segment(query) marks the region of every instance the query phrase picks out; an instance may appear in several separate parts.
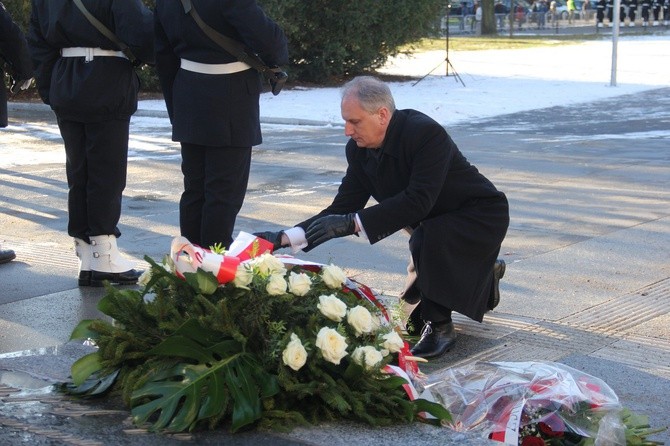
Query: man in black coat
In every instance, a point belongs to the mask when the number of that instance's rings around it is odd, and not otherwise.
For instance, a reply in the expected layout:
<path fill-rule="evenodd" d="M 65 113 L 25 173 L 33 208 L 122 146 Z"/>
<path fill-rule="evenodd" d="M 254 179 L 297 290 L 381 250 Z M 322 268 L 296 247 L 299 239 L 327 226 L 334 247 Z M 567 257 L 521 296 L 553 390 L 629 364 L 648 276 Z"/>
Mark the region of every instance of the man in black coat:
<path fill-rule="evenodd" d="M 259 113 L 259 99 L 262 87 L 259 73 L 223 49 L 203 32 L 191 15 L 187 14 L 179 0 L 157 0 L 155 12 L 156 52 L 156 65 L 172 126 L 172 139 L 181 143 L 184 190 L 180 200 L 180 233 L 192 242 L 205 248 L 218 244 L 230 247 L 236 217 L 243 203 L 247 188 L 251 158 L 251 147 L 262 143 Z M 254 0 L 193 0 L 192 5 L 206 24 L 218 32 L 245 45 L 258 55 L 269 67 L 288 64 L 287 39 L 277 24 L 268 18 Z"/>
<path fill-rule="evenodd" d="M 113 42 L 91 23 L 72 0 L 33 0 L 28 39 L 35 67 L 38 90 L 42 100 L 54 110 L 65 147 L 68 187 L 68 232 L 75 240 L 75 248 L 80 260 L 79 286 L 101 286 L 104 280 L 119 284 L 135 284 L 140 272 L 133 269 L 133 263 L 120 255 L 116 240 L 121 234 L 117 226 L 121 212 L 122 194 L 126 184 L 130 116 L 137 110 L 139 79 L 130 58 L 147 63 L 153 63 L 153 32 L 151 12 L 138 0 L 82 0 L 86 10 L 116 36 L 120 43 Z M 125 43 L 131 53 L 121 52 Z"/>
<path fill-rule="evenodd" d="M 485 312 L 495 306 L 499 298 L 498 283 L 504 272 L 504 262 L 496 260 L 509 224 L 508 203 L 506 197 L 465 158 L 442 126 L 427 116 L 415 110 L 397 110 L 388 85 L 372 77 L 362 76 L 351 81 L 343 87 L 341 107 L 346 135 L 351 138 L 346 146 L 347 170 L 332 204 L 316 215 L 285 231 L 255 233 L 274 243 L 275 249 L 286 246 L 308 251 L 333 238 L 356 234 L 364 236 L 373 244 L 402 229 L 410 232 L 409 247 L 411 255 L 407 285 L 401 298 L 408 304 L 419 303 L 420 318 L 425 322 L 419 342 L 411 350 L 416 357 L 438 357 L 450 349 L 456 338 L 451 316 L 453 310 L 481 322 Z M 372 196 L 378 203 L 365 207 Z"/>
<path fill-rule="evenodd" d="M 1 1 L 0 4 L 0 79 L 4 83 L 0 89 L 0 127 L 7 127 L 8 123 L 7 100 L 7 95 L 4 84 L 5 74 L 5 66 L 12 80 L 12 85 L 22 89 L 27 88 L 30 84 L 32 76 L 32 65 L 25 37 L 19 26 L 15 23 L 10 15 L 6 10 Z M 9 262 L 15 258 L 15 254 L 13 250 L 5 249 L 0 249 L 0 264 Z"/>

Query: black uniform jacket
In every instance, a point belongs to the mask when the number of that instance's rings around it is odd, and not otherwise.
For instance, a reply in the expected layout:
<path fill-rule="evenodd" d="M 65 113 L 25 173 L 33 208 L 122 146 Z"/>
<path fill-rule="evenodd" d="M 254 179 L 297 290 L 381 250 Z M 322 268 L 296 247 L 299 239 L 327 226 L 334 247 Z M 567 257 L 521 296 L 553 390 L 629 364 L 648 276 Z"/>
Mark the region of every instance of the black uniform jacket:
<path fill-rule="evenodd" d="M 186 14 L 179 0 L 157 0 L 155 12 L 156 30 L 156 64 L 173 130 L 172 140 L 182 142 L 210 146 L 250 147 L 262 143 L 259 114 L 259 97 L 262 90 L 261 78 L 257 70 L 251 69 L 231 74 L 203 74 L 180 69 L 180 58 L 207 64 L 227 64 L 238 60 L 219 46 L 202 31 L 190 15 Z M 238 41 L 255 51 L 268 66 L 280 66 L 288 63 L 287 39 L 280 27 L 266 16 L 254 0 L 193 0 L 193 6 L 205 22 L 220 33 Z"/>
<path fill-rule="evenodd" d="M 492 269 L 509 224 L 508 206 L 506 197 L 464 157 L 443 127 L 427 116 L 415 110 L 396 110 L 393 115 L 381 148 L 375 150 L 358 148 L 354 140 L 350 140 L 346 147 L 348 167 L 333 203 L 317 215 L 299 224 L 305 230 L 312 221 L 324 215 L 357 212 L 371 245 L 403 228 L 410 227 L 414 230 L 410 245 L 418 275 L 418 285 L 424 296 L 454 310 L 480 321 L 485 310 L 492 279 Z M 377 204 L 365 207 L 371 196 Z M 421 237 L 420 246 L 412 240 Z"/>
<path fill-rule="evenodd" d="M 6 65 L 7 70 L 12 77 L 16 80 L 26 80 L 33 77 L 30 56 L 24 34 L 19 27 L 13 20 L 0 2 L 0 79 L 4 81 L 4 66 Z M 6 127 L 8 124 L 7 107 L 7 93 L 3 82 L 0 91 L 0 127 Z"/>
<path fill-rule="evenodd" d="M 61 48 L 78 47 L 90 47 L 118 51 L 117 47 L 93 26 L 71 0 L 34 0 L 28 39 L 36 71 L 36 80 L 40 96 L 45 103 L 50 105 L 59 117 L 84 122 L 93 122 L 114 119 L 126 119 L 136 111 L 139 80 L 130 61 L 120 57 L 95 57 L 93 61 L 86 62 L 84 57 L 60 57 Z M 82 0 L 91 14 L 99 20 L 130 48 L 136 58 L 145 63 L 153 63 L 153 31 L 151 11 L 144 6 L 140 0 Z"/>

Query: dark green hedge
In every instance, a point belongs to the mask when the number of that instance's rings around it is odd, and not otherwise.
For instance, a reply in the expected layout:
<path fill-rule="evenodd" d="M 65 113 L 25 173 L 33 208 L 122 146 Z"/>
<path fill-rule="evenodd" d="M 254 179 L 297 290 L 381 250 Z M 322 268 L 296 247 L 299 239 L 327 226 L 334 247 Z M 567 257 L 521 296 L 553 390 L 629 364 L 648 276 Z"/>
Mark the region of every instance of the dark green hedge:
<path fill-rule="evenodd" d="M 294 80 L 323 83 L 336 78 L 352 76 L 373 70 L 383 65 L 389 56 L 397 54 L 398 47 L 434 34 L 439 17 L 444 11 L 444 0 L 259 0 L 267 14 L 281 25 L 288 36 L 291 61 L 289 72 Z"/>

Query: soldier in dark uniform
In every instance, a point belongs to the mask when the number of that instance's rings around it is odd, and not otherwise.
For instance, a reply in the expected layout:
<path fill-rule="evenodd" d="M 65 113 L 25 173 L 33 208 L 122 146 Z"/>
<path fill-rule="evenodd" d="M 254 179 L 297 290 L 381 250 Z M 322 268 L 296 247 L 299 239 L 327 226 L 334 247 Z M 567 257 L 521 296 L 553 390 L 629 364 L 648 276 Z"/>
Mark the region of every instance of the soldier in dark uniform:
<path fill-rule="evenodd" d="M 25 37 L 18 25 L 14 22 L 2 3 L 0 1 L 0 79 L 3 83 L 0 89 L 0 127 L 6 127 L 8 123 L 7 100 L 7 94 L 4 83 L 5 75 L 5 67 L 11 78 L 13 87 L 24 89 L 30 85 L 32 74 L 32 65 Z M 15 254 L 13 250 L 0 248 L 0 264 L 9 262 L 15 258 Z"/>
<path fill-rule="evenodd" d="M 652 0 L 652 5 L 653 19 L 653 26 L 658 26 L 659 24 L 659 17 L 661 9 L 661 5 L 660 0 Z"/>
<path fill-rule="evenodd" d="M 663 13 L 664 23 L 665 27 L 666 26 L 670 24 L 670 0 L 661 0 Z"/>
<path fill-rule="evenodd" d="M 641 0 L 641 10 L 642 22 L 642 26 L 648 26 L 649 22 L 649 14 L 651 6 L 651 0 Z"/>
<path fill-rule="evenodd" d="M 495 307 L 499 299 L 498 281 L 504 275 L 505 263 L 497 258 L 509 224 L 508 202 L 504 193 L 500 191 L 466 159 L 441 125 L 422 113 L 411 109 L 397 110 L 389 87 L 375 78 L 365 76 L 352 79 L 342 90 L 341 112 L 345 122 L 345 135 L 350 138 L 345 149 L 348 166 L 333 202 L 318 214 L 284 231 L 255 233 L 260 237 L 272 242 L 276 249 L 287 246 L 308 251 L 331 239 L 356 234 L 366 237 L 372 245 L 404 228 L 410 234 L 409 249 L 411 256 L 405 290 L 402 294 L 403 303 L 416 306 L 412 319 L 415 329 L 421 329 L 421 338 L 411 351 L 413 355 L 427 358 L 441 356 L 453 346 L 456 338 L 452 317 L 453 310 L 481 323 L 485 312 Z M 368 206 L 371 197 L 377 202 Z"/>
<path fill-rule="evenodd" d="M 628 7 L 629 27 L 634 27 L 635 25 L 636 14 L 638 7 L 638 0 L 629 0 Z"/>
<path fill-rule="evenodd" d="M 262 142 L 259 113 L 259 101 L 262 85 L 259 73 L 224 50 L 202 31 L 191 15 L 185 13 L 182 3 L 177 0 L 157 0 L 155 9 L 156 65 L 172 126 L 172 139 L 181 143 L 184 189 L 180 202 L 180 233 L 192 242 L 205 248 L 218 244 L 228 247 L 231 243 L 236 218 L 245 197 L 250 168 L 251 147 Z M 267 17 L 254 0 L 193 0 L 192 5 L 208 26 L 252 49 L 269 67 L 288 64 L 287 38 L 278 25 Z"/>
<path fill-rule="evenodd" d="M 597 27 L 603 27 L 603 23 L 607 6 L 607 0 L 598 0 L 597 2 L 596 11 Z"/>
<path fill-rule="evenodd" d="M 117 226 L 121 212 L 122 193 L 126 184 L 128 142 L 130 117 L 136 111 L 139 83 L 133 64 L 120 48 L 101 33 L 70 0 L 33 0 L 28 39 L 36 69 L 36 80 L 40 96 L 55 112 L 66 150 L 66 170 L 68 185 L 68 234 L 75 238 L 75 248 L 80 260 L 79 286 L 101 286 L 104 280 L 119 284 L 135 284 L 141 272 L 133 269 L 133 263 L 122 256 L 117 248 L 117 239 L 121 234 Z M 122 41 L 139 61 L 153 63 L 153 32 L 151 12 L 138 0 L 83 0 L 85 8 Z"/>
<path fill-rule="evenodd" d="M 607 0 L 607 14 L 610 26 L 612 26 L 613 22 L 614 0 Z M 620 4 L 620 12 L 619 16 L 620 24 L 622 25 L 624 24 L 625 14 L 624 4 L 623 1 Z"/>

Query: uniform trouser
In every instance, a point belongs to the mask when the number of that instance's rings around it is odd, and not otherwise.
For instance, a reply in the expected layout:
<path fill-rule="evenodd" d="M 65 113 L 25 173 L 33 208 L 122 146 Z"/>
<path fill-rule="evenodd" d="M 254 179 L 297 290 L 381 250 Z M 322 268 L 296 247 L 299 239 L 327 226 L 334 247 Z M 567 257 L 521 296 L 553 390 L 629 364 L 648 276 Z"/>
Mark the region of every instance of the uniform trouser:
<path fill-rule="evenodd" d="M 122 119 L 88 123 L 58 118 L 58 125 L 64 141 L 66 156 L 66 173 L 69 190 L 68 195 L 68 234 L 73 237 L 80 238 L 88 242 L 90 236 L 115 234 L 118 238 L 121 234 L 117 226 L 121 212 L 122 193 L 126 185 L 129 126 L 129 119 Z"/>
<path fill-rule="evenodd" d="M 635 22 L 637 6 L 631 6 L 630 8 L 629 6 L 628 15 L 630 23 Z"/>
<path fill-rule="evenodd" d="M 249 176 L 251 157 L 251 147 L 212 147 L 185 143 L 181 143 L 182 159 L 182 172 L 184 176 L 184 189 L 180 202 L 180 234 L 193 243 L 206 248 L 219 243 L 226 247 L 230 246 L 236 218 L 245 197 Z"/>
<path fill-rule="evenodd" d="M 602 9 L 598 9 L 596 15 L 597 21 L 598 23 L 602 23 L 604 19 L 604 12 Z"/>
<path fill-rule="evenodd" d="M 644 22 L 648 22 L 649 20 L 649 8 L 644 6 L 642 6 L 642 8 L 641 15 Z"/>

